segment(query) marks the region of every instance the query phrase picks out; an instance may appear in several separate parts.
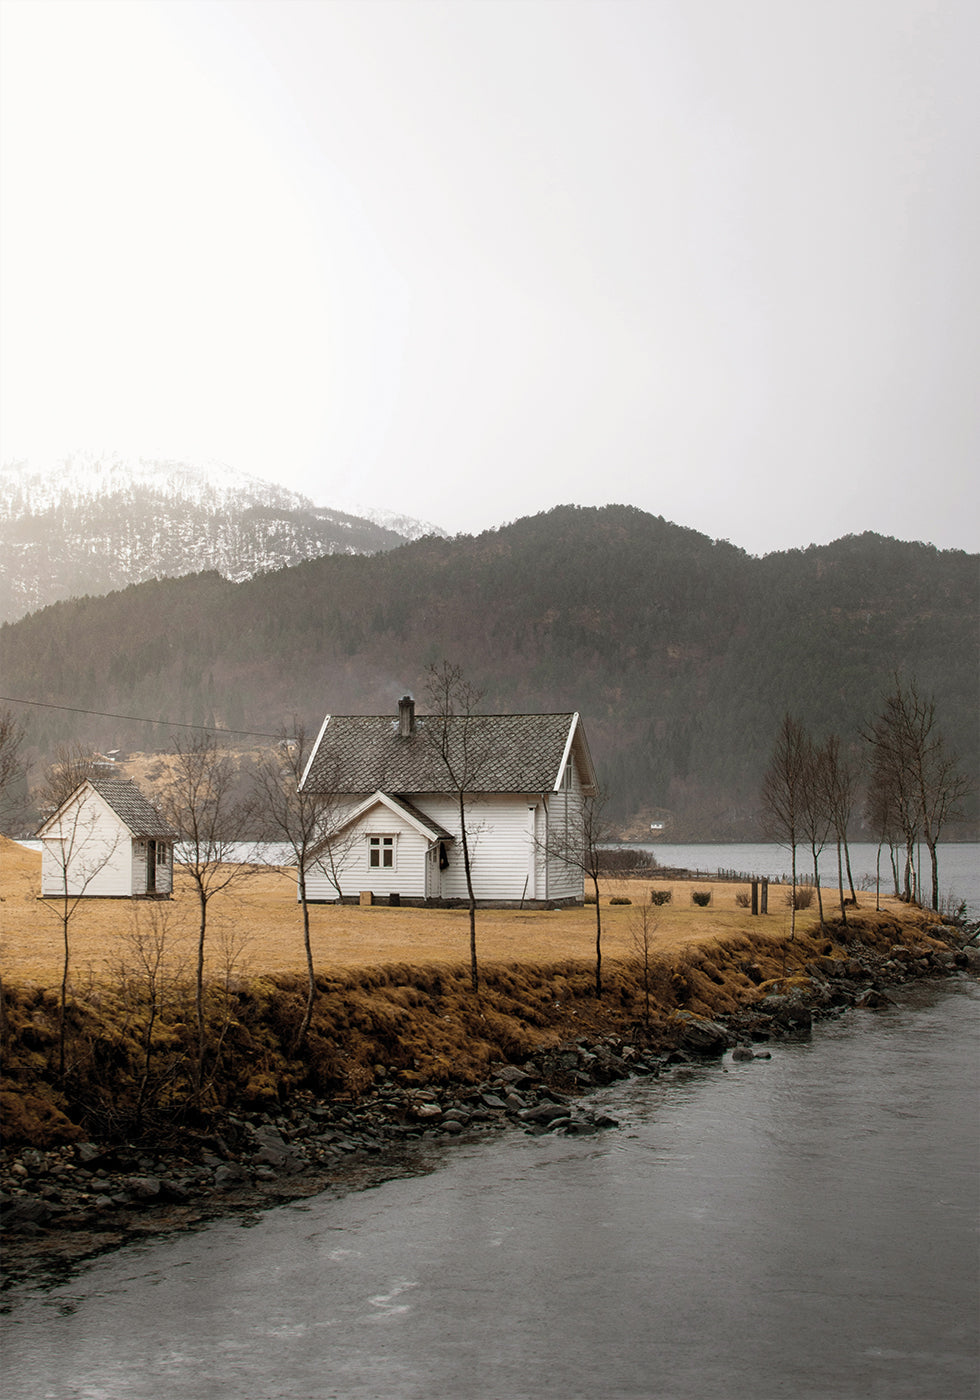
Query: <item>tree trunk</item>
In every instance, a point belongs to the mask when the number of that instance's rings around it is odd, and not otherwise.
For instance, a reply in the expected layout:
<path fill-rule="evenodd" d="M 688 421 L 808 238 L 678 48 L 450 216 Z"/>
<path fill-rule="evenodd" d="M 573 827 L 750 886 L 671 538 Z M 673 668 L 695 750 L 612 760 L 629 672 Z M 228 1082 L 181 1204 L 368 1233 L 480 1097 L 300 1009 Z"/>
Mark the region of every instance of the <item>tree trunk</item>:
<path fill-rule="evenodd" d="M 595 892 L 596 912 L 596 955 L 595 978 L 595 995 L 597 1000 L 602 998 L 602 989 L 601 966 L 602 961 L 601 942 L 601 918 L 598 877 L 593 875 L 593 880 Z"/>
<path fill-rule="evenodd" d="M 849 845 L 845 831 L 843 839 L 844 852 L 851 902 L 856 906 L 857 900 L 850 860 Z"/>
<path fill-rule="evenodd" d="M 69 929 L 70 917 L 67 893 L 67 872 L 65 877 L 66 891 L 62 915 L 63 935 L 63 968 L 60 995 L 59 1054 L 59 1077 L 64 1078 L 66 1053 L 66 1020 L 67 988 L 69 972 Z"/>
<path fill-rule="evenodd" d="M 306 1004 L 303 1019 L 297 1033 L 293 1047 L 294 1054 L 302 1047 L 311 1023 L 316 993 L 315 972 L 311 945 L 309 908 L 306 892 L 305 874 L 301 861 L 299 884 L 303 923 L 303 930 L 308 982 Z"/>
<path fill-rule="evenodd" d="M 940 904 L 939 895 L 938 862 L 937 842 L 933 840 L 928 843 L 931 871 L 932 897 L 931 908 L 938 913 Z"/>
<path fill-rule="evenodd" d="M 199 1095 L 203 1086 L 206 1037 L 204 1010 L 204 961 L 206 930 L 207 902 L 203 890 L 198 888 L 199 905 L 199 930 L 196 973 L 195 1004 L 198 1038 L 198 1046 L 197 1063 L 195 1069 L 195 1086 Z"/>
<path fill-rule="evenodd" d="M 476 901 L 473 887 L 465 817 L 464 795 L 460 792 L 459 799 L 460 824 L 464 861 L 464 868 L 468 897 L 470 940 L 470 964 L 471 984 L 474 995 L 479 995 L 479 973 L 477 955 L 476 924 Z"/>

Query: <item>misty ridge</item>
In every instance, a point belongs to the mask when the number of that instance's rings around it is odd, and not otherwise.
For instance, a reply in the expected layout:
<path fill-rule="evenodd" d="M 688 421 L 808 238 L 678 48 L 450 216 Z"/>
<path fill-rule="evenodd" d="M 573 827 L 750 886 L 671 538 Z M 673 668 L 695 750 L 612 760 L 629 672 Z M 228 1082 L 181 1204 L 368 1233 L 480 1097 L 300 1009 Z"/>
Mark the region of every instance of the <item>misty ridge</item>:
<path fill-rule="evenodd" d="M 818 737 L 837 732 L 844 749 L 863 756 L 859 732 L 899 673 L 935 696 L 941 731 L 969 774 L 976 773 L 980 592 L 977 556 L 867 534 L 760 558 L 630 506 L 560 507 L 475 536 L 427 537 L 373 554 L 324 556 L 233 583 L 213 571 L 140 583 L 104 597 L 67 600 L 0 628 L 0 668 L 5 696 L 160 720 L 155 726 L 25 707 L 29 744 L 41 755 L 73 740 L 101 749 L 165 750 L 175 722 L 272 733 L 297 718 L 315 733 L 325 713 L 389 713 L 402 693 L 422 694 L 426 667 L 450 657 L 483 692 L 486 712 L 581 711 L 595 759 L 615 817 L 634 838 L 648 835 L 650 815 L 665 816 L 675 839 L 751 839 L 760 833 L 759 786 L 777 728 L 788 709 Z M 976 795 L 966 815 L 976 821 Z"/>
<path fill-rule="evenodd" d="M 102 595 L 134 583 L 214 569 L 226 578 L 239 582 L 258 573 L 335 553 L 374 553 L 438 529 L 390 510 L 369 510 L 363 514 L 315 504 L 306 496 L 220 464 L 124 459 L 81 452 L 43 469 L 22 463 L 0 467 L 0 621 L 10 621 L 65 598 Z"/>

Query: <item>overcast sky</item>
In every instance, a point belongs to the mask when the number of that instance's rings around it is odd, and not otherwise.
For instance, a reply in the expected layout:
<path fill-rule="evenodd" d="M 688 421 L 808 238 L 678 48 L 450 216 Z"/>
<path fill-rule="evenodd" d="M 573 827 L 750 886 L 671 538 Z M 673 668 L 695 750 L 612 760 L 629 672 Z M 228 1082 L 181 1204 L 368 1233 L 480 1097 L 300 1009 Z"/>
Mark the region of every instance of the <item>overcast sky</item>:
<path fill-rule="evenodd" d="M 565 502 L 628 502 L 759 553 L 868 529 L 948 547 L 978 548 L 980 272 L 980 6 L 973 0 L 348 0 L 119 0 L 0 0 L 3 61 L 0 400 L 1 458 L 40 460 L 76 448 L 223 462 L 294 487 L 324 504 L 361 499 L 468 533 Z"/>

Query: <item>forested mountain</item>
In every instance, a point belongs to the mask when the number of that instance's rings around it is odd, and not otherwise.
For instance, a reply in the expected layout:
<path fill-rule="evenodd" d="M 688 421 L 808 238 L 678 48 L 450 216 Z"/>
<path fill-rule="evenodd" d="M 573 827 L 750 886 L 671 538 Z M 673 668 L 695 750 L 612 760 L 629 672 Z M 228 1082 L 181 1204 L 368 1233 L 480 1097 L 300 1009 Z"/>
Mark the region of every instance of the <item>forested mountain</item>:
<path fill-rule="evenodd" d="M 67 459 L 42 471 L 10 466 L 0 469 L 0 620 L 10 620 L 64 598 L 104 594 L 132 583 L 214 569 L 230 580 L 241 581 L 263 571 L 334 553 L 370 553 L 391 548 L 434 528 L 380 511 L 374 520 L 315 505 L 303 496 L 220 465 L 148 461 L 130 462 L 91 456 Z"/>
<path fill-rule="evenodd" d="M 628 506 L 563 507 L 475 537 L 425 538 L 378 555 L 326 557 L 234 584 L 213 573 L 138 585 L 104 598 L 62 603 L 0 630 L 0 671 L 4 695 L 169 721 L 212 722 L 232 729 L 273 731 L 296 715 L 314 729 L 325 712 L 392 712 L 401 693 L 423 696 L 426 665 L 449 657 L 485 692 L 485 709 L 501 711 L 580 709 L 598 765 L 622 819 L 666 808 L 673 816 L 673 834 L 716 838 L 755 834 L 760 781 L 780 718 L 789 708 L 821 738 L 833 730 L 859 750 L 858 731 L 899 673 L 936 695 L 940 727 L 972 773 L 977 765 L 978 573 L 976 556 L 867 534 L 759 558 Z M 47 750 L 66 738 L 83 736 L 99 748 L 167 746 L 166 722 L 155 728 L 37 709 L 31 712 L 32 741 Z"/>

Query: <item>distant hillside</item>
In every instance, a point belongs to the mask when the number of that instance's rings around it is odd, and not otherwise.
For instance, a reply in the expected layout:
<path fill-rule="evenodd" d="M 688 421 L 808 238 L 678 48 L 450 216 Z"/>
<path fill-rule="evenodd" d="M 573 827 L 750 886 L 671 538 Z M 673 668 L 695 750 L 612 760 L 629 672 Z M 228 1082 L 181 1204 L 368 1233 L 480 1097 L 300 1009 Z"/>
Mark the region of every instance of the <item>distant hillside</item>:
<path fill-rule="evenodd" d="M 586 721 L 597 762 L 622 818 L 667 811 L 674 834 L 707 839 L 755 835 L 759 784 L 779 719 L 789 708 L 821 735 L 836 730 L 849 745 L 898 672 L 936 694 L 943 730 L 974 772 L 977 764 L 978 574 L 977 557 L 869 534 L 760 558 L 629 507 L 562 508 L 475 537 L 425 538 L 378 555 L 325 557 L 234 585 L 214 573 L 132 587 L 108 597 L 64 603 L 0 630 L 0 667 L 4 693 L 117 713 L 272 731 L 295 714 L 315 728 L 326 712 L 385 712 L 406 690 L 422 697 L 426 665 L 448 656 L 482 687 L 490 710 L 579 709 Z M 79 734 L 100 748 L 167 746 L 168 731 L 37 710 L 32 720 L 32 739 L 43 748 Z"/>
<path fill-rule="evenodd" d="M 101 595 L 133 583 L 213 569 L 230 580 L 243 581 L 261 572 L 334 553 L 373 553 L 391 548 L 434 528 L 380 511 L 381 522 L 315 505 L 303 496 L 220 465 L 146 461 L 124 462 L 115 458 L 76 457 L 39 471 L 10 466 L 0 467 L 0 620 L 12 620 L 64 598 Z"/>

